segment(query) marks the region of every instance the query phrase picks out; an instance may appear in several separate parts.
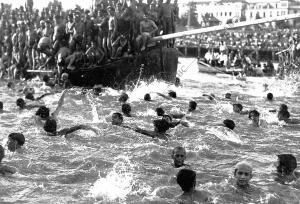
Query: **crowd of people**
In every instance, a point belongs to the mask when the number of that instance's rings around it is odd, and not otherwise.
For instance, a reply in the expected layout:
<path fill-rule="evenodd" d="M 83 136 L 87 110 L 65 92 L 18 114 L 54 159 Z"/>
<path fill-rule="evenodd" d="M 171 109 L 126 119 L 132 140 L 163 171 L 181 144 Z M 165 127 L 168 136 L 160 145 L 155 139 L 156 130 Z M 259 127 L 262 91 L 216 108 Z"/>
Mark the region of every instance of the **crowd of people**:
<path fill-rule="evenodd" d="M 144 50 L 149 46 L 154 45 L 151 41 L 151 37 L 162 34 L 168 34 L 175 31 L 175 24 L 178 14 L 178 8 L 177 1 L 171 4 L 169 0 L 164 1 L 148 0 L 146 4 L 141 0 L 137 2 L 134 0 L 127 1 L 123 0 L 103 0 L 92 10 L 85 10 L 79 7 L 69 10 L 64 11 L 60 2 L 56 1 L 50 2 L 48 7 L 44 8 L 40 11 L 33 8 L 33 0 L 28 0 L 26 7 L 20 6 L 20 8 L 11 9 L 8 5 L 2 3 L 0 10 L 1 25 L 0 36 L 1 40 L 0 49 L 1 58 L 0 69 L 1 78 L 6 75 L 11 78 L 25 77 L 26 70 L 32 70 L 48 68 L 57 69 L 60 77 L 63 72 L 67 72 L 83 65 L 100 65 L 117 58 L 133 55 Z M 164 46 L 172 46 L 171 42 Z"/>
<path fill-rule="evenodd" d="M 87 100 L 91 106 L 95 106 L 93 97 L 97 97 L 105 90 L 95 86 L 92 90 L 82 89 L 80 93 L 73 89 L 64 89 L 58 101 L 56 109 L 51 113 L 49 108 L 39 101 L 41 98 L 58 93 L 55 91 L 46 93 L 39 97 L 34 97 L 35 92 L 33 87 L 26 86 L 22 89 L 18 90 L 10 82 L 7 87 L 12 91 L 20 91 L 24 93 L 25 98 L 32 100 L 34 103 L 27 102 L 22 98 L 18 98 L 16 104 L 20 110 L 36 110 L 34 117 L 37 126 L 41 127 L 47 136 L 63 136 L 67 139 L 71 139 L 70 133 L 80 130 L 85 130 L 92 131 L 98 136 L 99 130 L 95 125 L 83 124 L 57 130 L 57 118 L 67 98 L 75 100 Z M 114 112 L 109 119 L 111 125 L 120 127 L 157 140 L 168 140 L 172 137 L 166 132 L 171 128 L 179 126 L 189 127 L 189 118 L 191 118 L 197 109 L 197 102 L 193 100 L 188 102 L 188 107 L 185 113 L 169 113 L 168 115 L 162 107 L 157 107 L 155 111 L 157 115 L 158 119 L 153 120 L 153 124 L 154 130 L 149 130 L 128 124 L 124 124 L 124 117 L 138 117 L 131 113 L 132 108 L 128 101 L 129 97 L 127 93 L 123 92 L 119 97 L 122 112 Z M 176 198 L 182 201 L 188 201 L 211 202 L 211 196 L 209 192 L 196 189 L 196 173 L 191 165 L 185 163 L 186 157 L 186 150 L 183 146 L 178 146 L 173 149 L 171 156 L 173 162 L 172 167 L 179 170 L 176 176 L 176 181 L 181 188 L 183 193 Z M 260 114 L 256 109 L 250 110 L 243 110 L 243 105 L 237 102 L 234 96 L 230 93 L 226 93 L 224 97 L 218 97 L 213 94 L 203 94 L 202 100 L 207 100 L 208 103 L 219 103 L 224 102 L 232 104 L 233 113 L 247 116 L 254 127 L 264 126 L 267 122 L 260 118 Z M 295 169 L 297 168 L 296 158 L 290 154 L 279 154 L 276 166 L 275 180 L 284 184 L 297 180 L 300 175 Z M 5 151 L 22 153 L 22 146 L 24 146 L 26 140 L 23 134 L 19 132 L 9 133 L 5 148 L 0 145 L 0 174 L 5 175 L 13 174 L 18 171 L 17 168 L 6 165 L 1 162 L 5 155 Z M 254 170 L 250 162 L 242 161 L 235 165 L 233 173 L 236 188 L 249 193 L 255 188 L 249 183 L 253 176 L 252 171 Z M 300 120 L 291 118 L 287 104 L 281 104 L 278 110 L 269 110 L 270 113 L 275 113 L 279 122 L 284 123 L 284 126 L 299 124 Z M 221 130 L 227 138 L 238 137 L 234 132 L 235 126 L 235 122 L 230 119 L 226 119 L 220 124 L 209 124 L 212 126 L 221 127 Z M 157 95 L 165 100 L 177 100 L 177 93 L 169 90 L 168 94 L 158 93 L 151 93 Z M 147 103 L 152 101 L 150 93 L 146 93 L 143 100 Z M 268 93 L 266 97 L 266 101 L 274 101 L 273 93 Z M 177 86 L 182 86 L 178 77 L 175 84 Z M 6 112 L 3 109 L 3 102 L 0 102 L 1 113 Z M 241 140 L 229 140 L 228 141 L 236 142 Z"/>
<path fill-rule="evenodd" d="M 226 30 L 218 32 L 206 33 L 199 35 L 195 38 L 177 39 L 176 44 L 184 46 L 199 46 L 207 48 L 218 48 L 222 41 L 229 49 L 246 49 L 253 50 L 257 49 L 261 50 L 280 51 L 289 48 L 296 40 L 298 43 L 298 37 L 299 29 L 292 28 L 290 29 L 285 29 L 269 28 L 262 26 L 258 28 L 253 28 L 242 30 Z"/>

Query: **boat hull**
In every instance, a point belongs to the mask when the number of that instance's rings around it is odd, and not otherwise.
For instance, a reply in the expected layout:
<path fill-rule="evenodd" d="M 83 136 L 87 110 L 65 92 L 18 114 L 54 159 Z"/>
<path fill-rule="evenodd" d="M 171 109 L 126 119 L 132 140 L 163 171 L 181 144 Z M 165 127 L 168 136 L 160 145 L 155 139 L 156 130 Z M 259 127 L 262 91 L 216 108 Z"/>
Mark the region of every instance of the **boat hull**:
<path fill-rule="evenodd" d="M 89 87 L 98 84 L 118 89 L 124 88 L 126 84 L 132 84 L 132 82 L 136 82 L 138 78 L 146 80 L 153 77 L 171 82 L 174 82 L 176 77 L 178 60 L 178 51 L 174 48 L 155 48 L 146 51 L 138 55 L 131 57 L 124 57 L 101 66 L 95 66 L 87 68 L 81 68 L 70 72 L 69 75 L 71 83 L 76 86 L 82 86 Z M 141 71 L 141 66 L 143 68 Z"/>
<path fill-rule="evenodd" d="M 243 72 L 243 70 L 239 68 L 234 68 L 218 67 L 212 67 L 212 66 L 201 61 L 198 61 L 198 68 L 199 72 L 203 73 L 212 74 L 224 74 L 237 75 L 242 72 Z"/>

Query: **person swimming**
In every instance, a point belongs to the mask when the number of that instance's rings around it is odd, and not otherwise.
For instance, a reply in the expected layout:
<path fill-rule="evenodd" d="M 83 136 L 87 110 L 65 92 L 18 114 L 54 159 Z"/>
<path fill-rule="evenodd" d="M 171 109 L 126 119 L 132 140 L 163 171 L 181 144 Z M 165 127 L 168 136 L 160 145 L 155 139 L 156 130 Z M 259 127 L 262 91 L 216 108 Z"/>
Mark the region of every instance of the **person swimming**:
<path fill-rule="evenodd" d="M 243 161 L 236 164 L 234 170 L 234 177 L 236 180 L 236 187 L 240 189 L 247 190 L 250 186 L 250 184 L 249 183 L 253 176 L 252 173 L 253 169 L 251 165 L 247 162 L 245 161 Z"/>
<path fill-rule="evenodd" d="M 26 104 L 25 100 L 21 98 L 18 98 L 16 101 L 16 105 L 18 106 L 20 110 L 26 109 L 29 110 L 35 108 L 37 108 L 43 105 L 41 104 Z"/>
<path fill-rule="evenodd" d="M 233 104 L 233 112 L 236 113 L 243 115 L 245 115 L 249 113 L 249 111 L 248 110 L 244 111 L 243 112 L 243 108 L 242 104 L 238 103 L 237 104 Z"/>
<path fill-rule="evenodd" d="M 199 203 L 208 202 L 211 200 L 210 195 L 208 192 L 200 190 L 195 189 L 196 183 L 196 172 L 190 169 L 181 169 L 178 173 L 176 179 L 178 184 L 181 188 L 183 192 L 182 194 L 176 197 L 179 203 Z"/>
<path fill-rule="evenodd" d="M 151 97 L 149 93 L 146 93 L 144 96 L 144 100 L 147 101 L 151 101 Z"/>
<path fill-rule="evenodd" d="M 168 122 L 168 123 L 171 129 L 172 128 L 173 128 L 180 124 L 186 127 L 190 127 L 189 126 L 188 122 L 181 120 L 177 121 L 173 121 L 171 116 L 169 115 L 163 115 L 162 119 Z"/>
<path fill-rule="evenodd" d="M 144 135 L 149 136 L 153 138 L 164 139 L 162 140 L 167 140 L 169 139 L 169 135 L 166 132 L 170 127 L 169 123 L 165 120 L 161 119 L 157 120 L 155 120 L 153 121 L 154 127 L 154 131 L 146 130 L 142 129 L 138 127 L 135 127 L 133 130 L 138 133 L 140 133 Z"/>
<path fill-rule="evenodd" d="M 248 118 L 252 121 L 252 125 L 256 127 L 260 126 L 260 113 L 256 110 L 251 110 L 248 115 Z"/>
<path fill-rule="evenodd" d="M 14 152 L 19 150 L 23 146 L 25 142 L 25 138 L 23 134 L 21 133 L 10 133 L 8 136 L 7 146 L 9 151 Z"/>
<path fill-rule="evenodd" d="M 119 98 L 119 100 L 118 98 L 119 102 L 125 103 L 129 98 L 128 94 L 124 93 L 122 93 Z"/>
<path fill-rule="evenodd" d="M 283 121 L 288 124 L 298 124 L 300 123 L 300 119 L 290 118 L 290 114 L 288 110 L 288 106 L 285 104 L 281 104 L 279 108 L 279 110 L 277 114 L 277 116 L 279 121 Z"/>
<path fill-rule="evenodd" d="M 176 77 L 175 82 L 175 86 L 177 87 L 182 86 L 181 81 L 180 83 L 180 78 Z"/>
<path fill-rule="evenodd" d="M 130 104 L 125 103 L 123 104 L 122 105 L 122 110 L 123 114 L 127 117 L 132 117 L 131 112 L 131 108 Z"/>
<path fill-rule="evenodd" d="M 267 100 L 269 101 L 273 101 L 273 94 L 272 93 L 268 93 L 267 96 Z"/>
<path fill-rule="evenodd" d="M 5 156 L 5 152 L 4 148 L 0 145 L 0 174 L 4 176 L 10 174 L 12 174 L 16 173 L 17 169 L 16 171 L 16 168 L 6 165 L 3 164 L 2 161 Z"/>
<path fill-rule="evenodd" d="M 225 119 L 223 122 L 223 125 L 231 130 L 234 130 L 235 126 L 235 125 L 234 121 L 229 119 Z"/>
<path fill-rule="evenodd" d="M 226 99 L 231 99 L 232 95 L 231 93 L 226 93 L 225 96 Z"/>
<path fill-rule="evenodd" d="M 157 110 L 155 110 L 157 114 L 157 116 L 163 116 L 165 114 L 165 110 L 164 112 L 163 108 L 159 107 L 157 108 L 155 109 Z"/>
<path fill-rule="evenodd" d="M 51 118 L 47 119 L 45 123 L 43 128 L 44 130 L 48 135 L 49 136 L 66 136 L 69 134 L 79 130 L 90 130 L 94 132 L 96 134 L 98 134 L 98 130 L 88 125 L 76 125 L 72 127 L 68 128 L 60 129 L 62 130 L 57 131 L 57 123 L 55 119 L 49 119 Z"/>
<path fill-rule="evenodd" d="M 101 85 L 95 85 L 93 88 L 93 93 L 95 96 L 99 96 L 101 92 L 102 94 L 103 91 L 103 86 Z"/>
<path fill-rule="evenodd" d="M 177 96 L 177 95 L 175 91 L 170 90 L 169 92 L 168 90 L 168 96 L 164 94 L 156 92 L 158 95 L 166 99 L 171 100 L 178 97 Z"/>
<path fill-rule="evenodd" d="M 184 162 L 186 158 L 186 151 L 184 147 L 178 146 L 174 148 L 173 148 L 171 157 L 173 160 L 173 164 L 171 165 L 175 168 L 186 167 L 190 167 L 190 165 L 184 163 Z"/>
<path fill-rule="evenodd" d="M 281 155 L 277 155 L 278 159 L 276 163 L 276 174 L 275 181 L 277 181 L 280 183 L 284 184 L 288 182 L 291 182 L 296 180 L 300 177 L 300 173 L 294 170 L 297 168 L 297 162 L 295 156 L 294 156 L 291 154 L 279 154 Z"/>

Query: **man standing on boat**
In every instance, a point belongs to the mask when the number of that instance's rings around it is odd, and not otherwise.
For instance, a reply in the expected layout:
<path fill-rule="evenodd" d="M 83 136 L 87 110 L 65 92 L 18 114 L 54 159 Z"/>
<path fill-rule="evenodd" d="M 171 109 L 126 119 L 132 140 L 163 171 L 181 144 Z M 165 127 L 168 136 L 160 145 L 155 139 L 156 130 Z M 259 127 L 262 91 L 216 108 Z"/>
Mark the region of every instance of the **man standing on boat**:
<path fill-rule="evenodd" d="M 166 3 L 163 3 L 160 8 L 158 15 L 158 17 L 162 25 L 164 35 L 169 34 L 173 32 L 174 14 L 173 9 L 173 5 L 170 4 L 170 0 L 166 0 Z"/>

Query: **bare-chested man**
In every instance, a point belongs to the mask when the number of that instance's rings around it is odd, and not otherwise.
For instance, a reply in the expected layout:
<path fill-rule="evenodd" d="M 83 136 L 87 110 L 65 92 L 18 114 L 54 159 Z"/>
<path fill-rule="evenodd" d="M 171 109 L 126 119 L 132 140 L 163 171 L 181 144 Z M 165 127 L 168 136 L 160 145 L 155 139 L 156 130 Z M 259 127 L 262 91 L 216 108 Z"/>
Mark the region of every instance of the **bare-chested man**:
<path fill-rule="evenodd" d="M 157 32 L 158 28 L 156 24 L 145 15 L 142 21 L 140 23 L 140 37 L 139 35 L 136 42 L 142 46 L 141 51 L 145 50 L 146 47 L 150 38 Z"/>

